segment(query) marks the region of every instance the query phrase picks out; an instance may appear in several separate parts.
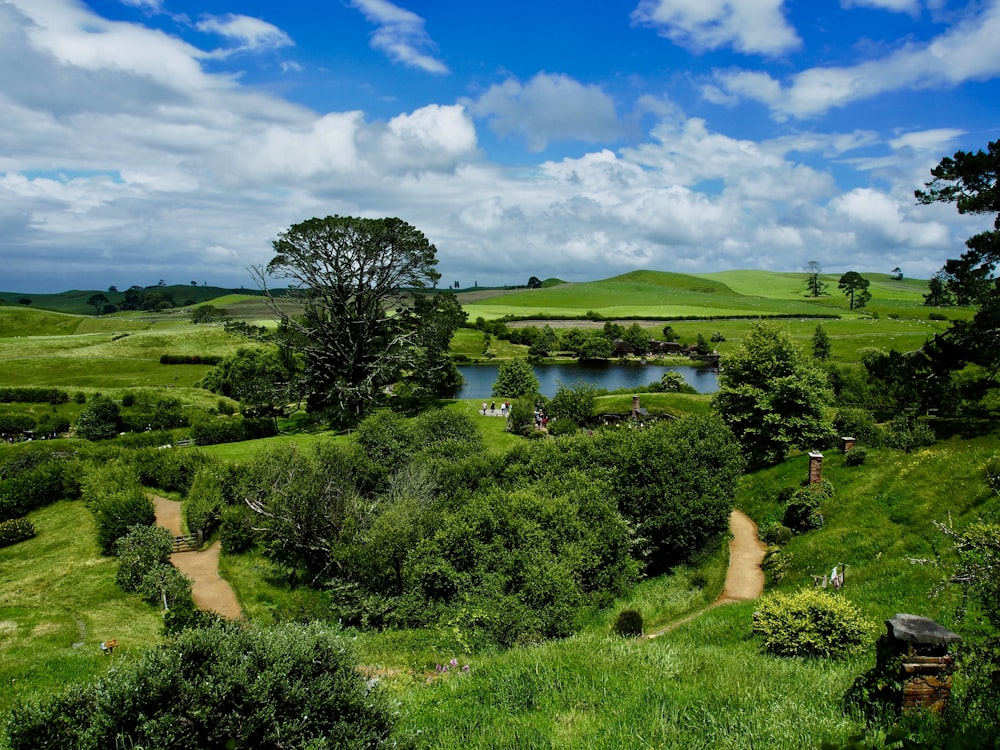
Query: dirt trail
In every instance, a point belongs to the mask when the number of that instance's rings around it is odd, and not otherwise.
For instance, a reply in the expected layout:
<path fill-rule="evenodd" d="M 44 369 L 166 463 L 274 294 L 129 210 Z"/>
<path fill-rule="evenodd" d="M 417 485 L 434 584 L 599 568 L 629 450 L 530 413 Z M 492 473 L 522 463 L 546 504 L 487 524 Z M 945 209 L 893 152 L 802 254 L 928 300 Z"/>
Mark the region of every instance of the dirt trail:
<path fill-rule="evenodd" d="M 200 609 L 213 611 L 229 619 L 238 619 L 241 615 L 241 609 L 235 594 L 227 581 L 219 576 L 218 567 L 221 544 L 217 541 L 207 549 L 195 552 L 184 552 L 172 554 L 169 559 L 173 565 L 193 581 L 192 596 L 195 603 Z M 157 524 L 166 528 L 174 536 L 182 534 L 181 521 L 181 503 L 155 495 L 150 495 L 154 502 Z"/>
<path fill-rule="evenodd" d="M 720 595 L 711 605 L 655 631 L 645 634 L 643 639 L 651 639 L 671 631 L 695 619 L 714 607 L 724 604 L 755 599 L 763 593 L 764 583 L 764 575 L 761 565 L 764 558 L 766 546 L 759 540 L 757 525 L 739 510 L 734 510 L 730 516 L 730 558 L 724 588 Z"/>

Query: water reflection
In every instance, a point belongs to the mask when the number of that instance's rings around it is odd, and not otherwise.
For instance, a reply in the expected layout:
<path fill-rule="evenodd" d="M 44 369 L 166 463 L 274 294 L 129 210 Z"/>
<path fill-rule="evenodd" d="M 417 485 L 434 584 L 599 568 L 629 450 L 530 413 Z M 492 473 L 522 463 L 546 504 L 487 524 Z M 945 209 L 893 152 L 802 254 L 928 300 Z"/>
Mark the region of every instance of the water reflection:
<path fill-rule="evenodd" d="M 664 372 L 670 371 L 679 372 L 687 383 L 703 394 L 712 393 L 718 389 L 717 374 L 712 368 L 672 365 L 606 362 L 608 363 L 562 363 L 533 365 L 533 370 L 540 383 L 540 392 L 549 399 L 554 395 L 561 384 L 570 386 L 580 380 L 609 391 L 646 386 L 661 379 Z M 457 367 L 466 382 L 453 393 L 452 398 L 465 399 L 487 399 L 491 397 L 493 385 L 497 378 L 499 364 L 482 364 Z"/>

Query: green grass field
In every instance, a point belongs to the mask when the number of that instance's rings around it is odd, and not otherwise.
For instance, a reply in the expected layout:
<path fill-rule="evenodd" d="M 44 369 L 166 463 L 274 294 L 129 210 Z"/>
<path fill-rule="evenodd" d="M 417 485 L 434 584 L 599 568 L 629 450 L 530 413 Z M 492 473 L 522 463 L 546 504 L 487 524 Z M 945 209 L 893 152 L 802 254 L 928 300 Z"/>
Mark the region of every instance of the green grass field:
<path fill-rule="evenodd" d="M 398 702 L 401 735 L 415 748 L 806 748 L 824 741 L 843 742 L 864 728 L 860 718 L 840 711 L 841 698 L 854 679 L 872 665 L 873 654 L 836 662 L 768 657 L 750 636 L 753 603 L 720 607 L 649 643 L 610 638 L 607 627 L 616 612 L 627 607 L 641 611 L 648 629 L 668 624 L 706 605 L 721 589 L 727 555 L 723 544 L 695 564 L 647 581 L 609 608 L 591 613 L 579 636 L 505 651 L 464 652 L 459 635 L 451 630 L 355 634 L 358 654 Z M 926 615 L 957 629 L 954 591 L 930 598 L 943 571 L 909 564 L 907 557 L 949 556 L 933 519 L 959 525 L 1000 511 L 1000 499 L 986 487 L 980 467 L 1000 449 L 994 426 L 976 437 L 950 437 L 912 454 L 871 448 L 864 466 L 848 467 L 839 453 L 828 451 L 823 474 L 836 488 L 823 528 L 795 537 L 782 551 L 790 559 L 786 577 L 772 588 L 793 591 L 841 561 L 849 566 L 843 595 L 862 609 L 874 628 L 897 611 Z M 136 651 L 160 642 L 160 617 L 154 608 L 114 587 L 114 561 L 97 554 L 91 515 L 80 502 L 62 502 L 29 515 L 39 536 L 0 551 L 0 716 L 22 701 L 50 694 L 72 680 L 92 678 Z M 827 309 L 841 319 L 789 318 L 782 322 L 805 351 L 818 324 L 830 333 L 834 362 L 854 363 L 863 347 L 913 349 L 946 326 L 920 304 L 923 281 L 896 282 L 873 273 L 871 308 L 880 318 L 845 315 L 846 304 L 831 279 L 831 296 L 814 303 L 803 297 L 804 275 L 733 271 L 699 277 L 643 272 L 589 284 L 560 285 L 469 301 L 469 319 L 510 313 L 526 316 L 553 309 L 566 316 L 594 310 L 610 318 L 629 310 L 664 310 L 676 303 L 678 315 L 741 314 L 809 315 Z M 35 309 L 0 306 L 0 386 L 57 386 L 70 391 L 121 393 L 130 388 L 162 389 L 186 403 L 213 404 L 217 397 L 192 386 L 209 367 L 159 365 L 160 354 L 229 354 L 244 343 L 217 326 L 192 326 L 183 315 L 67 315 Z M 261 623 L 326 616 L 326 593 L 289 588 L 282 572 L 258 555 L 224 556 L 222 566 L 252 621 Z M 798 454 L 779 466 L 744 477 L 735 503 L 764 527 L 781 517 L 777 493 L 806 479 L 806 457 Z M 685 340 L 721 332 L 720 353 L 738 345 L 751 320 L 677 320 L 670 323 Z M 338 439 L 328 433 L 301 432 L 260 441 L 205 447 L 205 453 L 240 463 L 268 445 Z M 522 440 L 506 433 L 503 419 L 478 417 L 476 401 L 453 401 L 444 405 L 473 417 L 491 451 L 502 452 Z M 710 398 L 680 394 L 643 394 L 643 407 L 674 414 L 706 412 Z M 249 321 L 266 317 L 260 299 L 214 298 L 211 302 Z M 482 333 L 463 329 L 454 338 L 452 350 L 476 359 L 482 352 Z M 433 667 L 454 657 L 471 666 L 470 673 L 437 674 Z M 494 338 L 491 349 L 499 358 L 524 355 L 526 349 Z M 601 397 L 601 410 L 627 411 L 630 394 Z M 113 637 L 123 645 L 112 657 L 102 656 L 96 645 Z M 969 310 L 948 309 L 948 316 L 968 316 Z M 646 326 L 654 335 L 663 323 Z"/>

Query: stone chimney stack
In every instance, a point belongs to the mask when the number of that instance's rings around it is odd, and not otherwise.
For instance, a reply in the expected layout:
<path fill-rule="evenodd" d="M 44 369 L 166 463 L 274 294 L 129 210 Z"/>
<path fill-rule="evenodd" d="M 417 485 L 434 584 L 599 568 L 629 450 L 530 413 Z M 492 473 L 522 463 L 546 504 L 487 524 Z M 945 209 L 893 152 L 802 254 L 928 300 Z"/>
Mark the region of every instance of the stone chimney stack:
<path fill-rule="evenodd" d="M 823 454 L 817 451 L 811 451 L 809 454 L 809 475 L 808 480 L 810 485 L 817 484 L 822 482 L 822 470 Z"/>

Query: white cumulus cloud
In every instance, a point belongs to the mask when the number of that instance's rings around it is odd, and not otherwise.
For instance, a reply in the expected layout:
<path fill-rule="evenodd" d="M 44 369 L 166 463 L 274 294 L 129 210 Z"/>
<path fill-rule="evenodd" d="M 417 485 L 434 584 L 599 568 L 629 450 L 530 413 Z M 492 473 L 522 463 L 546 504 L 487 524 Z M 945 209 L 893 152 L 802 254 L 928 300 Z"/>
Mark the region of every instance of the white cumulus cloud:
<path fill-rule="evenodd" d="M 730 46 L 740 52 L 751 54 L 777 55 L 799 47 L 801 42 L 794 28 L 789 25 L 782 12 L 783 0 L 642 0 L 632 14 L 633 23 L 655 28 L 659 34 L 678 44 L 698 51 Z"/>
<path fill-rule="evenodd" d="M 366 19 L 377 26 L 371 40 L 372 47 L 383 52 L 394 61 L 435 74 L 444 74 L 449 72 L 448 67 L 437 57 L 430 52 L 435 45 L 425 29 L 425 22 L 423 18 L 412 12 L 385 0 L 351 0 L 350 5 L 362 12 Z"/>

